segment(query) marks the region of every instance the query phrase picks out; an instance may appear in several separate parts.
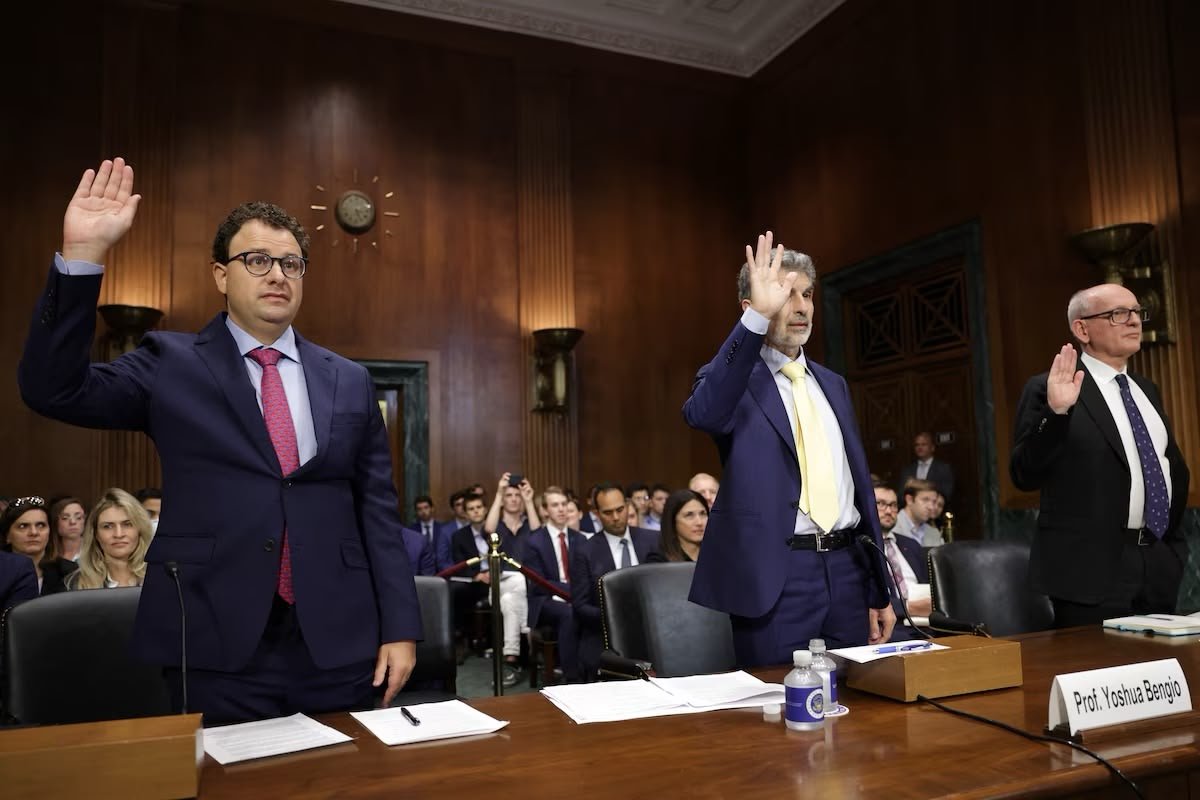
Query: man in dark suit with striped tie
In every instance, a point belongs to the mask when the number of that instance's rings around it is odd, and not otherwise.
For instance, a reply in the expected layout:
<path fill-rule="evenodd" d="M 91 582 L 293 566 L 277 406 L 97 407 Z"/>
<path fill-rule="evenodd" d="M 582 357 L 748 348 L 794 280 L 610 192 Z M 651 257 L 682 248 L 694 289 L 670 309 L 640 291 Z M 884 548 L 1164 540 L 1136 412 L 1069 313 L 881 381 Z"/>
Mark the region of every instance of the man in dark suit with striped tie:
<path fill-rule="evenodd" d="M 1133 613 L 1173 612 L 1188 552 L 1179 521 L 1187 500 L 1190 475 L 1167 420 L 1158 388 L 1148 379 L 1127 370 L 1128 359 L 1140 349 L 1143 322 L 1148 316 L 1133 293 L 1121 285 L 1104 284 L 1077 292 L 1068 303 L 1068 322 L 1082 353 L 1065 344 L 1055 357 L 1049 372 L 1033 377 L 1025 387 L 1019 402 L 1009 474 L 1018 488 L 1041 491 L 1038 529 L 1032 546 L 1030 569 L 1034 589 L 1051 596 L 1057 627 L 1092 624 Z"/>

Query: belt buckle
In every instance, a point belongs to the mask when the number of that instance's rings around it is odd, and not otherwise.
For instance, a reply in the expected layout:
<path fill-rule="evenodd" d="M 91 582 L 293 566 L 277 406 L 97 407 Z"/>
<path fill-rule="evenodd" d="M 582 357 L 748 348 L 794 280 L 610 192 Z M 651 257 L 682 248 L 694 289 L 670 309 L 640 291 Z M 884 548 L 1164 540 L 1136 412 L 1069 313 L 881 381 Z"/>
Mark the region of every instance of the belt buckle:
<path fill-rule="evenodd" d="M 1154 543 L 1153 533 L 1144 527 L 1138 530 L 1137 546 L 1141 547 L 1152 546 Z"/>
<path fill-rule="evenodd" d="M 825 546 L 825 541 L 830 538 L 827 534 L 817 533 L 819 534 L 814 534 L 815 544 L 815 551 L 821 553 L 830 551 L 829 547 Z"/>

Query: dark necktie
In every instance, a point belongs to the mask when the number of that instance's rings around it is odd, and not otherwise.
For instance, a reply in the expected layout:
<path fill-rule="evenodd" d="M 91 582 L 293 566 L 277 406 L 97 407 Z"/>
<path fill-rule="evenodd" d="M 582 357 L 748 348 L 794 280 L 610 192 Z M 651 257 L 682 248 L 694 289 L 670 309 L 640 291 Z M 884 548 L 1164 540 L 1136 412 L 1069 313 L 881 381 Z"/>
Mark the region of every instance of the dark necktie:
<path fill-rule="evenodd" d="M 272 348 L 259 348 L 248 352 L 248 356 L 262 366 L 261 392 L 264 420 L 281 468 L 281 474 L 285 476 L 299 468 L 298 445 L 292 417 L 277 364 L 283 353 Z M 277 594 L 290 605 L 295 602 L 292 581 L 292 569 L 290 561 L 290 549 L 285 521 L 285 527 L 281 535 L 281 557 L 277 585 Z"/>
<path fill-rule="evenodd" d="M 564 583 L 570 583 L 569 570 L 569 557 L 565 532 L 558 532 L 560 553 L 562 564 L 562 573 L 561 578 Z"/>
<path fill-rule="evenodd" d="M 623 537 L 621 540 L 621 549 L 622 547 L 620 568 L 624 568 L 632 566 L 631 556 L 628 545 L 629 543 L 627 537 Z"/>
<path fill-rule="evenodd" d="M 1141 467 L 1144 484 L 1144 524 L 1156 537 L 1161 538 L 1166 531 L 1169 517 L 1169 501 L 1167 488 L 1162 468 L 1143 417 L 1131 393 L 1127 377 L 1120 373 L 1116 378 L 1122 399 L 1133 433 Z"/>
<path fill-rule="evenodd" d="M 431 523 L 425 522 L 423 525 L 424 535 L 427 541 L 432 545 Z"/>

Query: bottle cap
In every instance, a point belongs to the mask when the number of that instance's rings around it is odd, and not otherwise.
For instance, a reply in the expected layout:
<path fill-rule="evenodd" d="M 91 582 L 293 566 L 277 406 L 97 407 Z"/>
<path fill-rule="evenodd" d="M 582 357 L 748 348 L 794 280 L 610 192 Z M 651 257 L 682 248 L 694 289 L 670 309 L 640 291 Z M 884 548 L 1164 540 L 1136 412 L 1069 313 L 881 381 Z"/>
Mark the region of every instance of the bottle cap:
<path fill-rule="evenodd" d="M 804 666 L 811 666 L 812 660 L 812 653 L 808 650 L 795 650 L 793 653 L 793 662 L 795 667 Z"/>
<path fill-rule="evenodd" d="M 782 714 L 782 704 L 774 703 L 763 705 L 762 710 L 765 719 L 778 721 Z"/>
<path fill-rule="evenodd" d="M 809 647 L 810 651 L 814 653 L 822 653 L 826 652 L 826 645 L 824 639 L 817 638 L 810 640 Z"/>

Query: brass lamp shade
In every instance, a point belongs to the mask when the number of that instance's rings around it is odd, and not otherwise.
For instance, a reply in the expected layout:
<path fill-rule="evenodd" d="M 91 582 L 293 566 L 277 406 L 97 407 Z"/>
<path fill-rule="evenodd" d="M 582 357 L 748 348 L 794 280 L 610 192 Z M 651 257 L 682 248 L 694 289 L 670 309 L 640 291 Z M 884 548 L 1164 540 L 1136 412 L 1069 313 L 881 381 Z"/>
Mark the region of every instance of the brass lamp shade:
<path fill-rule="evenodd" d="M 1123 284 L 1121 269 L 1126 263 L 1129 256 L 1146 238 L 1153 231 L 1155 226 L 1149 223 L 1136 222 L 1110 225 L 1083 231 L 1074 235 L 1071 240 L 1087 260 L 1105 268 L 1105 282 Z"/>
<path fill-rule="evenodd" d="M 163 312 L 155 308 L 114 304 L 98 306 L 98 312 L 110 330 L 103 344 L 103 352 L 105 360 L 110 361 L 125 353 L 133 351 L 137 346 L 140 340 L 163 316 Z"/>
<path fill-rule="evenodd" d="M 585 331 L 577 328 L 549 328 L 533 331 L 534 344 L 533 411 L 565 413 L 569 410 L 570 389 L 572 381 L 572 366 L 571 351 Z"/>

